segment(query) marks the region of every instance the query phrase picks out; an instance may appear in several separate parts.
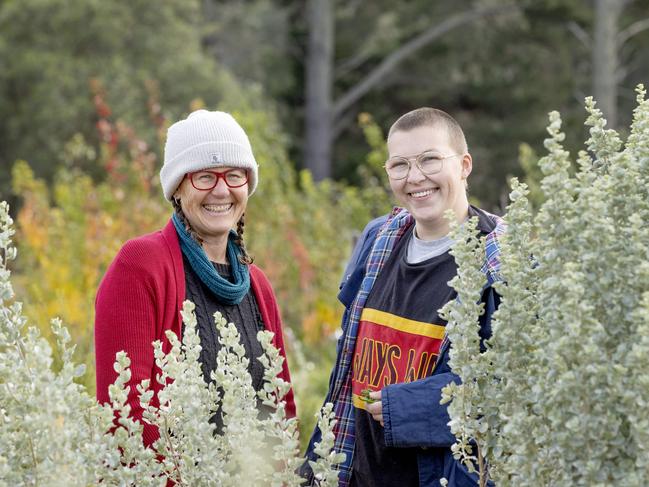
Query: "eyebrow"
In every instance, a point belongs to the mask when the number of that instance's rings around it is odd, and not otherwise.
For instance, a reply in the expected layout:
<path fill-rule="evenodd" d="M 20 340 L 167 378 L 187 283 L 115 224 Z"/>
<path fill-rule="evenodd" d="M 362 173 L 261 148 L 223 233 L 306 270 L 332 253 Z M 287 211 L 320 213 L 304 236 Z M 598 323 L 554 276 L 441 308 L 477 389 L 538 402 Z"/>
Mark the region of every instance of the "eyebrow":
<path fill-rule="evenodd" d="M 415 157 L 427 152 L 432 152 L 436 154 L 441 154 L 441 151 L 434 149 L 430 148 L 432 149 L 426 149 L 420 152 L 414 154 L 408 155 L 403 155 L 397 154 L 389 156 L 389 159 L 396 157 L 409 158 Z"/>

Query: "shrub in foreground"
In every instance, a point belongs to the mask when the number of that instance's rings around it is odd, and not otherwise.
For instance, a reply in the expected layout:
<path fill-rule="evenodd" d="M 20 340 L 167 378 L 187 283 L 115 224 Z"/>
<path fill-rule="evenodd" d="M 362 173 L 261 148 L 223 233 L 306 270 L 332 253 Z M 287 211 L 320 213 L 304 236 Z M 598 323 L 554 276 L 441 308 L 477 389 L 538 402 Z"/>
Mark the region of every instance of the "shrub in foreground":
<path fill-rule="evenodd" d="M 615 131 L 605 129 L 606 123 L 592 99 L 586 99 L 590 137 L 577 159 L 577 169 L 572 176 L 570 155 L 563 149 L 560 114 L 550 113 L 549 137 L 544 143 L 550 154 L 541 159 L 543 202 L 536 216 L 531 213 L 525 186 L 514 181 L 507 215 L 508 231 L 502 243 L 502 282 L 498 288 L 503 300 L 493 322 L 493 334 L 484 353 L 479 353 L 477 318 L 481 311 L 476 305 L 484 282 L 478 270 L 484 255 L 484 244 L 471 236 L 471 228 L 456 229 L 458 277 L 454 283 L 461 300 L 447 305 L 448 333 L 453 344 L 450 365 L 463 381 L 461 385 L 451 384 L 445 391 L 445 401 L 449 401 L 450 425 L 459 442 L 452 449 L 469 467 L 481 471 L 482 485 L 489 475 L 499 486 L 645 486 L 649 474 L 649 262 L 649 102 L 641 85 L 638 89 L 638 104 L 626 144 Z"/>
<path fill-rule="evenodd" d="M 165 387 L 158 393 L 159 406 L 154 406 L 148 380 L 137 386 L 145 411 L 144 420 L 157 426 L 161 434 L 151 449 L 143 447 L 142 424 L 129 418 L 130 407 L 127 403 L 130 360 L 123 352 L 117 355 L 115 365 L 118 377 L 110 389 L 111 404 L 99 405 L 76 380 L 84 374 L 84 366 L 74 365 L 69 332 L 57 318 L 50 325 L 58 344 L 56 353 L 35 326 L 27 327 L 21 304 L 15 301 L 7 263 L 17 256 L 12 241 L 13 229 L 6 202 L 1 202 L 0 211 L 0 484 L 7 485 L 87 486 L 100 483 L 104 485 L 165 486 L 169 480 L 185 486 L 299 485 L 301 480 L 293 473 L 302 460 L 298 456 L 297 419 L 286 417 L 283 399 L 291 385 L 277 377 L 283 359 L 271 344 L 272 335 L 264 330 L 258 335 L 266 353 L 260 358 L 266 368 L 264 389 L 259 394 L 254 391 L 247 369 L 247 360 L 235 326 L 216 314 L 215 319 L 222 346 L 217 358 L 219 366 L 212 376 L 220 387 L 205 384 L 198 360 L 200 345 L 192 302 L 186 302 L 183 309 L 184 333 L 182 342 L 172 333 L 167 334 L 172 346 L 168 353 L 164 353 L 160 342 L 154 342 L 156 363 L 161 372 L 156 378 Z M 333 466 L 341 461 L 341 455 L 332 452 L 333 434 L 324 435 L 314 467 L 323 486 L 335 485 L 338 481 Z M 323 431 L 331 431 L 333 418 L 326 406 L 319 419 Z M 217 434 L 210 419 L 217 411 L 223 416 L 223 431 Z M 257 397 L 271 412 L 262 416 L 257 413 Z M 55 354 L 62 365 L 55 369 L 53 365 Z"/>

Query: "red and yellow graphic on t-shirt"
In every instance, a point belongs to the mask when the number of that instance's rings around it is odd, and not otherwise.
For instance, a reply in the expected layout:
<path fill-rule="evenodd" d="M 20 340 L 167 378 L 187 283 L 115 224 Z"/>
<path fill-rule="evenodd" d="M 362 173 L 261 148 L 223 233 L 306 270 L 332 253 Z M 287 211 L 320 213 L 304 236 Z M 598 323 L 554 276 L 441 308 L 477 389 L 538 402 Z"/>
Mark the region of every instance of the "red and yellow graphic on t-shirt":
<path fill-rule="evenodd" d="M 361 314 L 352 366 L 352 380 L 353 402 L 355 407 L 365 409 L 366 402 L 361 398 L 362 392 L 367 389 L 377 391 L 390 384 L 414 381 L 428 376 L 432 373 L 444 335 L 445 326 L 411 320 L 383 311 L 367 308 Z"/>

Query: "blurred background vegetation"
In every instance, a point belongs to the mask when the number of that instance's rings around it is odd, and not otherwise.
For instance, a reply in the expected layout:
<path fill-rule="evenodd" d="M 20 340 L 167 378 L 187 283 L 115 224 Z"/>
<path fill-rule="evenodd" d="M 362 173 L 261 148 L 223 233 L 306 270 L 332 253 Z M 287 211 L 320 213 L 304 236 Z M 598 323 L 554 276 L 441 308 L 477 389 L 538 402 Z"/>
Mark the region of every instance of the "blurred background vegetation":
<path fill-rule="evenodd" d="M 450 112 L 464 127 L 475 162 L 470 188 L 472 200 L 497 213 L 505 204 L 508 176 L 519 175 L 533 186 L 539 172 L 535 165 L 549 110 L 560 109 L 572 151 L 583 138 L 583 98 L 594 93 L 612 127 L 628 126 L 636 83 L 649 80 L 649 0 L 458 0 L 454 2 L 365 0 L 162 0 L 155 3 L 139 0 L 0 0 L 0 199 L 9 200 L 17 220 L 20 257 L 14 269 L 17 293 L 34 321 L 46 331 L 49 318 L 59 315 L 71 328 L 80 359 L 93 369 L 92 340 L 94 293 L 105 270 L 123 241 L 164 225 L 172 210 L 159 191 L 158 175 L 167 126 L 199 107 L 231 111 L 248 132 L 261 169 L 260 187 L 249 203 L 246 236 L 253 255 L 272 281 L 283 313 L 304 441 L 313 423 L 312 416 L 325 394 L 342 307 L 335 300 L 339 281 L 354 238 L 366 222 L 392 206 L 381 166 L 385 157 L 384 132 L 399 115 L 418 106 L 433 106 Z M 95 388 L 92 372 L 86 378 L 89 388 Z"/>

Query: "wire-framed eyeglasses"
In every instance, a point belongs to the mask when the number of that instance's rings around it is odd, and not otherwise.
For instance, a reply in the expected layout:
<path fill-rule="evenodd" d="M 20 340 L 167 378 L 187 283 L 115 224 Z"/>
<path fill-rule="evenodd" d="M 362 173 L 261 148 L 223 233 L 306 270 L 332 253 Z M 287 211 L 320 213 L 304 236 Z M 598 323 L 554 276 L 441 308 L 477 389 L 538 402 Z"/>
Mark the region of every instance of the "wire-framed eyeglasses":
<path fill-rule="evenodd" d="M 408 157 L 398 156 L 392 157 L 385 162 L 384 167 L 388 175 L 391 179 L 398 180 L 406 178 L 411 170 L 411 162 L 414 158 L 414 162 L 422 173 L 426 175 L 430 175 L 438 173 L 442 170 L 445 159 L 460 156 L 463 154 L 453 154 L 445 156 L 440 155 L 434 151 L 429 150 L 421 153 L 415 156 Z"/>
<path fill-rule="evenodd" d="M 245 185 L 248 181 L 248 173 L 245 169 L 237 168 L 236 168 L 221 172 L 209 170 L 203 170 L 190 173 L 186 175 L 190 180 L 193 187 L 198 190 L 203 191 L 208 191 L 213 189 L 218 183 L 219 179 L 223 179 L 226 185 L 230 188 L 237 188 Z"/>

